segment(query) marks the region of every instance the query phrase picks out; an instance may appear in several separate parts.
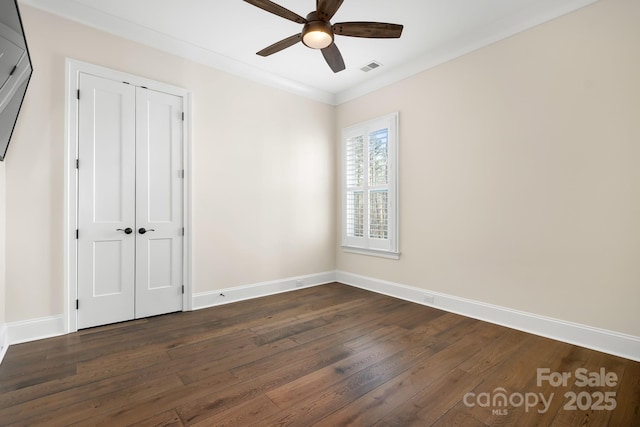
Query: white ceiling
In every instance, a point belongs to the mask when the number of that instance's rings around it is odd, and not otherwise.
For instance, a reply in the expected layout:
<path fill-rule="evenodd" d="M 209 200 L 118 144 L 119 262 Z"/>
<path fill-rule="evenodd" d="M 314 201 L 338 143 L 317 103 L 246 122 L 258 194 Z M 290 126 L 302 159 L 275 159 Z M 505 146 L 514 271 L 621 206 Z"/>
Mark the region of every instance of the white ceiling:
<path fill-rule="evenodd" d="M 334 75 L 323 59 L 321 52 L 310 49 L 300 43 L 266 58 L 258 56 L 254 53 L 277 41 L 300 32 L 303 26 L 264 11 L 241 0 L 19 0 L 24 3 L 223 70 L 331 104 L 338 104 L 451 59 L 590 4 L 598 0 L 346 0 L 331 22 L 360 21 L 390 22 L 405 25 L 401 39 L 376 40 L 337 36 L 335 41 L 342 53 L 347 69 Z M 315 8 L 315 0 L 275 0 L 281 5 L 304 17 Z M 384 66 L 366 73 L 359 69 L 373 60 L 380 62 Z"/>

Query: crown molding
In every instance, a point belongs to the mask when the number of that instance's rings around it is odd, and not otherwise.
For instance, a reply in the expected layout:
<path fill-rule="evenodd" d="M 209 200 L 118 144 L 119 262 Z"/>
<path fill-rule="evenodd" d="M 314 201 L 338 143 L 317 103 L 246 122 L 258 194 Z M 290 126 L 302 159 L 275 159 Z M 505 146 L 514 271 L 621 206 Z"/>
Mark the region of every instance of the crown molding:
<path fill-rule="evenodd" d="M 335 105 L 335 94 L 320 90 L 304 84 L 273 74 L 188 42 L 167 35 L 100 11 L 71 0 L 57 0 L 53 2 L 49 0 L 19 0 L 19 2 L 61 17 L 165 52 L 259 83 L 327 104 Z"/>
<path fill-rule="evenodd" d="M 560 3 L 554 0 L 542 0 L 536 4 L 535 10 L 531 8 L 506 17 L 501 20 L 470 31 L 465 34 L 421 55 L 414 60 L 388 70 L 379 76 L 340 92 L 336 94 L 335 105 L 339 105 L 355 99 L 382 88 L 462 56 L 553 20 L 559 17 L 595 3 L 601 0 L 573 0 Z M 546 3 L 544 7 L 540 7 L 541 3 Z"/>
<path fill-rule="evenodd" d="M 414 60 L 403 65 L 388 69 L 385 73 L 337 93 L 332 93 L 314 88 L 308 85 L 288 79 L 241 62 L 215 52 L 105 13 L 72 0 L 18 0 L 22 3 L 71 20 L 169 53 L 246 79 L 324 103 L 336 106 L 355 99 L 474 51 L 597 2 L 600 0 L 568 0 L 560 2 L 556 0 L 540 0 L 528 9 L 505 17 L 499 21 L 471 30 L 465 34 L 419 56 Z"/>

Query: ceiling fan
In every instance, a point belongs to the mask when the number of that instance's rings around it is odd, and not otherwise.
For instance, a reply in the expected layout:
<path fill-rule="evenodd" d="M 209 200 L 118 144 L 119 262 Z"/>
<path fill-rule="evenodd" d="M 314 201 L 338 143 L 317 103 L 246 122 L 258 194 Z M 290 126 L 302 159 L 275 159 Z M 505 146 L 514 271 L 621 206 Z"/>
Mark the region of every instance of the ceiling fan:
<path fill-rule="evenodd" d="M 400 38 L 404 26 L 396 24 L 373 22 L 349 22 L 337 23 L 332 25 L 330 21 L 345 0 L 316 0 L 316 10 L 308 14 L 306 19 L 291 11 L 269 0 L 243 0 L 248 3 L 281 17 L 304 25 L 302 32 L 279 41 L 256 53 L 264 57 L 276 53 L 301 41 L 308 47 L 314 49 L 320 49 L 326 61 L 335 74 L 345 69 L 344 61 L 340 52 L 334 41 L 334 35 L 367 38 Z"/>

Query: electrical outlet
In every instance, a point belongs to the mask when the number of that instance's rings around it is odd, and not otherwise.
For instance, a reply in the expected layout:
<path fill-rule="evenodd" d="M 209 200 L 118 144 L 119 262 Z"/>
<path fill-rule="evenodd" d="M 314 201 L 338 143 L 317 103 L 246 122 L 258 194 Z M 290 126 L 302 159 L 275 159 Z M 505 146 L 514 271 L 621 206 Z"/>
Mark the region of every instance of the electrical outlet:
<path fill-rule="evenodd" d="M 423 302 L 430 304 L 433 304 L 434 302 L 434 296 L 430 294 L 424 294 L 423 297 Z"/>
<path fill-rule="evenodd" d="M 304 286 L 304 281 L 301 279 L 297 279 L 296 282 L 296 287 L 300 287 Z"/>

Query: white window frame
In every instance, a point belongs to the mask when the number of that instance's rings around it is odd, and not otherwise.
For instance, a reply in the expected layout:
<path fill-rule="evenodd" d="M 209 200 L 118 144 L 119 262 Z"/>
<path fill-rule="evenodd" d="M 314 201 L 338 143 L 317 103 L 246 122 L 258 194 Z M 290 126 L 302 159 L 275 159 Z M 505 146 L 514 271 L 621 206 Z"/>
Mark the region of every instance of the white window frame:
<path fill-rule="evenodd" d="M 342 247 L 345 252 L 376 256 L 394 259 L 399 259 L 398 188 L 398 149 L 399 133 L 398 129 L 399 113 L 395 112 L 378 118 L 344 128 L 342 132 L 342 173 L 341 177 L 342 185 Z M 388 191 L 388 239 L 377 239 L 369 236 L 369 215 L 368 192 L 376 189 L 369 185 L 368 171 L 369 169 L 368 134 L 384 128 L 388 129 L 388 183 L 385 187 Z M 351 138 L 361 135 L 365 137 L 364 148 L 364 187 L 356 187 L 364 191 L 364 232 L 362 237 L 348 236 L 348 202 L 347 197 L 350 189 L 347 185 L 347 141 Z"/>

